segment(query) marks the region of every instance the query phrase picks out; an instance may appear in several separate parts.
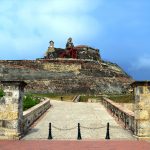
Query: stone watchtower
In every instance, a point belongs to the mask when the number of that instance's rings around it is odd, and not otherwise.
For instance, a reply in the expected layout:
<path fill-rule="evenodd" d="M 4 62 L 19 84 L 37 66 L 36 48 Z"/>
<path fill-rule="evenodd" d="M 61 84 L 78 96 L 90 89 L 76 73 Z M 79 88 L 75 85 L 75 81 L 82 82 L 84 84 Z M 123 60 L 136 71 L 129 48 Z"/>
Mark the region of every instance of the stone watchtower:
<path fill-rule="evenodd" d="M 134 108 L 135 106 L 134 110 L 135 116 L 135 130 L 136 128 L 135 135 L 139 138 L 150 138 L 150 81 L 137 81 L 132 84 L 132 85 L 134 89 L 135 103 Z"/>
<path fill-rule="evenodd" d="M 51 40 L 49 43 L 49 46 L 46 52 L 45 56 L 49 55 L 47 54 L 50 53 L 55 51 L 54 45 L 54 41 Z"/>

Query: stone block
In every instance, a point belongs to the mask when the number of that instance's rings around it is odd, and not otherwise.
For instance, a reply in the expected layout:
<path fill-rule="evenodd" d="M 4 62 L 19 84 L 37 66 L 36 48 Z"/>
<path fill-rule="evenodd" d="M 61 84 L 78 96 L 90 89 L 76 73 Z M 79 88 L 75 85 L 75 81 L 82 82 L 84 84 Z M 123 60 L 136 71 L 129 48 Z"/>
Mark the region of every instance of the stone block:
<path fill-rule="evenodd" d="M 9 129 L 17 129 L 18 125 L 18 121 L 17 120 L 13 120 L 9 121 L 5 120 L 3 122 L 3 127 Z"/>
<path fill-rule="evenodd" d="M 138 120 L 149 120 L 149 114 L 147 110 L 136 110 L 135 113 L 135 119 Z"/>
<path fill-rule="evenodd" d="M 150 120 L 146 121 L 143 121 L 139 122 L 138 128 L 149 129 L 150 129 Z"/>
<path fill-rule="evenodd" d="M 145 103 L 142 101 L 140 102 L 136 104 L 135 103 L 135 108 L 136 110 L 140 110 L 144 108 L 145 108 Z"/>
<path fill-rule="evenodd" d="M 0 136 L 4 136 L 5 135 L 5 131 L 1 126 L 0 128 Z"/>
<path fill-rule="evenodd" d="M 0 106 L 4 104 L 5 104 L 5 100 L 3 96 L 1 99 L 0 97 Z"/>
<path fill-rule="evenodd" d="M 149 137 L 150 135 L 150 130 L 148 129 L 143 128 L 139 128 L 138 131 L 138 136 L 141 137 Z"/>
<path fill-rule="evenodd" d="M 10 112 L 4 111 L 6 112 L 0 112 L 0 120 L 16 120 L 18 117 L 18 112 Z"/>
<path fill-rule="evenodd" d="M 11 92 L 5 92 L 5 96 L 7 96 L 12 97 L 13 93 Z"/>

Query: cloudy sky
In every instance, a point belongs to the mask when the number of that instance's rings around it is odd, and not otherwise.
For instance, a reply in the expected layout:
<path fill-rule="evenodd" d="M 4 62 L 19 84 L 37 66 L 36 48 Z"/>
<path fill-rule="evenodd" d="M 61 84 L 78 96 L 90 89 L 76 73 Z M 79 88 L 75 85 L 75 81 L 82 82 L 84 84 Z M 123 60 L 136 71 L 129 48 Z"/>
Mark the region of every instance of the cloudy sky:
<path fill-rule="evenodd" d="M 48 46 L 50 40 L 54 40 L 55 44 L 55 47 L 60 47 L 64 48 L 68 37 L 72 37 L 73 39 L 74 45 L 85 44 L 100 49 L 101 56 L 104 60 L 108 60 L 118 64 L 129 74 L 136 80 L 150 80 L 150 5 L 150 0 L 85 0 L 0 0 L 0 59 L 7 59 L 12 60 L 17 59 L 34 59 L 42 57 Z"/>

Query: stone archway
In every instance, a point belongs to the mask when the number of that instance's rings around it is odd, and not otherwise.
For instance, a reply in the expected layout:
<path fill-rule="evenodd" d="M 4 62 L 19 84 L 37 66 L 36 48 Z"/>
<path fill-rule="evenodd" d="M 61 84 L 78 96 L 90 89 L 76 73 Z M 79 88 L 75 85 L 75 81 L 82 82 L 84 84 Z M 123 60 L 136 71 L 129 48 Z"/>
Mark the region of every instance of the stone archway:
<path fill-rule="evenodd" d="M 23 110 L 22 101 L 24 92 L 24 88 L 26 85 L 26 83 L 22 81 L 2 81 L 1 83 L 3 84 L 3 88 L 5 95 L 0 101 L 0 139 L 20 139 L 21 136 L 23 131 L 22 125 L 23 117 Z"/>

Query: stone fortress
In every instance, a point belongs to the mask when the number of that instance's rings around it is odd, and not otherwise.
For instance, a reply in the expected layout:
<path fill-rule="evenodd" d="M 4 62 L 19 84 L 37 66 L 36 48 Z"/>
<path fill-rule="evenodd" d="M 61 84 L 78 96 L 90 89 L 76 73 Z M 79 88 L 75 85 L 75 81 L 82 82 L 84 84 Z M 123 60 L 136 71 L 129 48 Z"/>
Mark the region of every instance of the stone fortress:
<path fill-rule="evenodd" d="M 125 93 L 129 89 L 130 85 L 134 80 L 120 67 L 117 64 L 105 61 L 100 57 L 99 50 L 88 46 L 82 45 L 74 46 L 73 41 L 72 43 L 72 38 L 69 38 L 66 45 L 66 49 L 58 48 L 54 48 L 54 42 L 50 40 L 50 44 L 44 57 L 39 59 L 33 60 L 0 60 L 0 80 L 4 81 L 15 80 L 13 81 L 23 80 L 28 84 L 25 89 L 26 92 L 41 93 L 54 93 L 67 94 L 71 93 L 78 94 L 92 94 L 115 93 Z"/>
<path fill-rule="evenodd" d="M 66 47 L 65 49 L 57 48 L 54 47 L 54 42 L 52 41 L 48 42 L 50 43 L 50 46 L 49 46 L 45 56 L 44 59 L 61 58 L 67 58 L 80 59 L 97 60 L 99 61 L 100 59 L 99 50 L 97 49 L 95 49 L 86 45 L 82 45 L 74 46 L 73 41 L 72 43 L 72 38 L 70 38 L 67 40 Z"/>
<path fill-rule="evenodd" d="M 25 88 L 25 92 L 40 93 L 51 93 L 68 94 L 72 93 L 77 94 L 106 94 L 113 93 L 119 94 L 127 92 L 131 85 L 132 86 L 134 95 L 134 112 L 129 112 L 123 109 L 106 98 L 103 98 L 103 103 L 108 110 L 109 108 L 113 115 L 113 116 L 117 116 L 119 121 L 121 119 L 125 124 L 125 129 L 128 125 L 128 129 L 132 130 L 135 136 L 140 139 L 150 139 L 150 110 L 149 106 L 150 100 L 150 81 L 141 81 L 133 82 L 133 79 L 128 75 L 116 64 L 102 60 L 98 50 L 87 46 L 74 46 L 71 38 L 69 38 L 66 45 L 66 49 L 54 48 L 54 41 L 51 41 L 45 56 L 43 58 L 35 60 L 0 60 L 0 80 L 3 85 L 3 89 L 5 93 L 5 97 L 1 98 L 0 105 L 0 139 L 19 139 L 24 131 L 31 125 L 31 122 L 28 122 L 39 116 L 36 114 L 41 114 L 45 112 L 50 106 L 49 100 L 44 102 L 43 109 L 41 106 L 37 108 L 31 112 L 23 116 L 22 107 L 22 99 L 24 92 L 24 86 Z"/>

